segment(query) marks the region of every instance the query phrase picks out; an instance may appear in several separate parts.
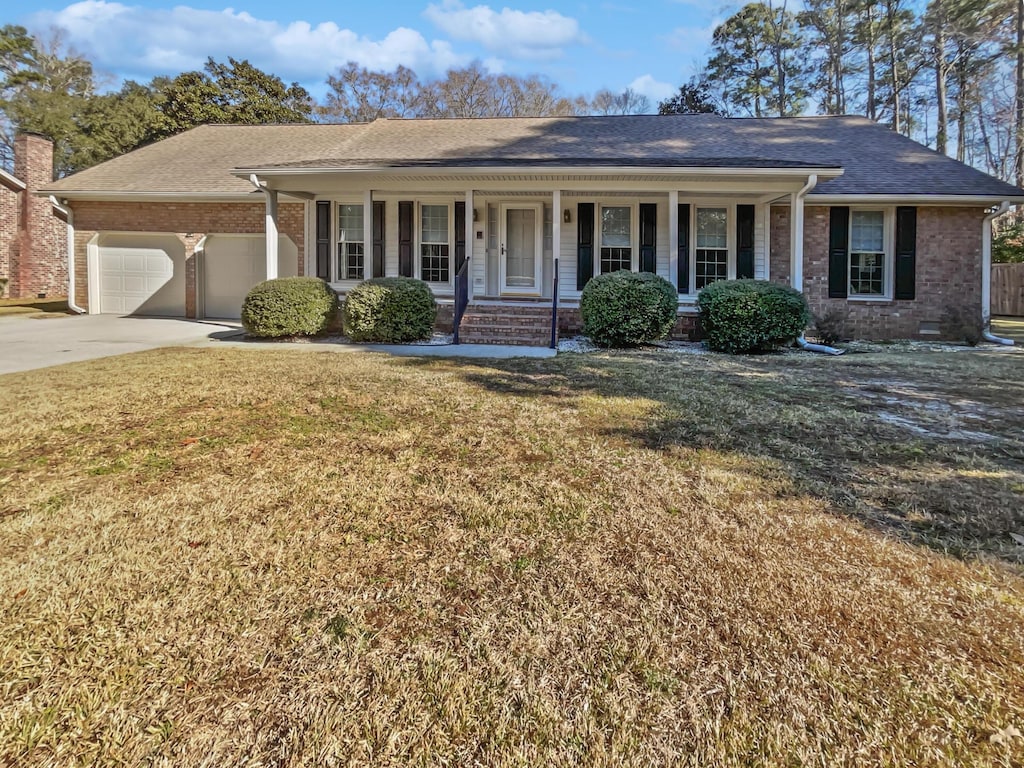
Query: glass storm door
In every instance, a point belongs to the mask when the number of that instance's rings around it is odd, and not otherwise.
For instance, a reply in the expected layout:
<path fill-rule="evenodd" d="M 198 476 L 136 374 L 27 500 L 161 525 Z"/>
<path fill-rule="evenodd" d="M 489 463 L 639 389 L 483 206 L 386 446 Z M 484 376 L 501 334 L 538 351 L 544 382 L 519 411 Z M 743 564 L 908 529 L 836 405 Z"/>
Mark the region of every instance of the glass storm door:
<path fill-rule="evenodd" d="M 539 295 L 541 291 L 542 241 L 541 233 L 542 205 L 502 205 L 500 248 L 501 285 L 502 293 Z"/>

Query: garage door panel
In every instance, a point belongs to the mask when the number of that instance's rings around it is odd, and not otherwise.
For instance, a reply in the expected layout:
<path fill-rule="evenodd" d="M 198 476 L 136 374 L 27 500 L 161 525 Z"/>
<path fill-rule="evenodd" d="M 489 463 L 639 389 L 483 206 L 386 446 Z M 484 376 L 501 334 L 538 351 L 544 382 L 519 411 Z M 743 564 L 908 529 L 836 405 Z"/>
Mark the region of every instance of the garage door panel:
<path fill-rule="evenodd" d="M 185 316 L 185 262 L 184 245 L 173 235 L 129 234 L 102 234 L 98 240 L 100 309 L 102 313 L 178 316 Z"/>
<path fill-rule="evenodd" d="M 203 254 L 203 285 L 205 316 L 211 318 L 238 318 L 246 295 L 256 285 L 266 279 L 266 253 L 265 238 L 261 235 L 248 236 L 218 235 L 208 235 Z M 279 243 L 279 274 L 282 278 L 297 275 L 298 248 L 287 236 L 281 236 Z"/>

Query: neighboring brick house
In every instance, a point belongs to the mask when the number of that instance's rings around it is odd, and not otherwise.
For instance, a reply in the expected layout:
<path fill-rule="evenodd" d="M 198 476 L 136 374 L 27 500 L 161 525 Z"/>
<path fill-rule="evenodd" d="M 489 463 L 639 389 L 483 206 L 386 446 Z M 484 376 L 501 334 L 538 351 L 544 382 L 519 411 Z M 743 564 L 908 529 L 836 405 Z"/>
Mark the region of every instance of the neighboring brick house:
<path fill-rule="evenodd" d="M 935 336 L 948 306 L 987 318 L 991 217 L 996 211 L 1024 201 L 1024 192 L 862 118 L 729 119 L 708 115 L 438 120 L 382 120 L 360 125 L 203 126 L 54 183 L 47 189 L 72 209 L 74 226 L 73 303 L 88 311 L 210 317 L 236 316 L 248 288 L 269 275 L 302 274 L 320 276 L 342 294 L 365 277 L 403 274 L 426 280 L 442 303 L 452 304 L 457 278 L 468 294 L 470 335 L 526 341 L 542 333 L 557 277 L 561 327 L 577 327 L 580 292 L 591 276 L 620 268 L 658 272 L 678 289 L 682 329 L 692 317 L 698 290 L 718 278 L 751 277 L 789 283 L 805 293 L 814 312 L 844 307 L 851 334 L 873 338 Z"/>
<path fill-rule="evenodd" d="M 39 190 L 53 183 L 53 144 L 48 140 L 37 135 L 21 134 L 15 138 L 14 155 L 14 175 L 0 170 L 0 296 L 23 298 L 66 296 L 68 291 L 67 217 L 59 207 L 55 207 L 48 198 L 37 194 Z"/>

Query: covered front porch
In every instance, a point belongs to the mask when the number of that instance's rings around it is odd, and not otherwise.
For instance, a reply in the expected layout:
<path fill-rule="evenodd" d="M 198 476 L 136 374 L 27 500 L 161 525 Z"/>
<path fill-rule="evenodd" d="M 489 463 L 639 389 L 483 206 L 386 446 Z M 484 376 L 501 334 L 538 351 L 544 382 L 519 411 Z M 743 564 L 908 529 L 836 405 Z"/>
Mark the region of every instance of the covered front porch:
<path fill-rule="evenodd" d="M 256 169 L 246 175 L 266 200 L 267 276 L 277 276 L 277 201 L 282 197 L 305 201 L 304 273 L 324 279 L 341 295 L 366 278 L 407 275 L 427 282 L 443 307 L 451 306 L 456 331 L 464 318 L 506 316 L 506 331 L 524 323 L 527 316 L 539 330 L 541 313 L 565 332 L 575 325 L 581 291 L 592 276 L 621 269 L 656 272 L 677 288 L 681 316 L 692 313 L 698 291 L 714 280 L 740 278 L 771 279 L 771 206 L 782 205 L 790 208 L 788 280 L 799 289 L 802 283 L 804 197 L 820 179 L 839 175 L 839 168 L 702 168 L 588 169 L 586 173 L 554 173 L 535 168 L 463 170 L 419 168 L 393 168 L 368 171 L 313 169 Z"/>

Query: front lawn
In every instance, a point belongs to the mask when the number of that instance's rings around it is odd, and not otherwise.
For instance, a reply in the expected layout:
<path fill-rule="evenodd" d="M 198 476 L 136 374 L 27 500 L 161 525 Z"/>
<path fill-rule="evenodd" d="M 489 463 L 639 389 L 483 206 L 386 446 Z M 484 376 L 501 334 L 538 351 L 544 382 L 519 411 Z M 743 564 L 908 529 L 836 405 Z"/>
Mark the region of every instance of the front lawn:
<path fill-rule="evenodd" d="M 1019 765 L 1024 757 L 1024 646 L 1024 549 L 1008 535 L 1024 531 L 1024 355 L 1016 352 L 897 353 L 741 358 L 645 351 L 496 362 L 226 348 L 162 350 L 0 378 L 0 765 L 296 766 L 301 765 Z"/>
<path fill-rule="evenodd" d="M 17 299 L 7 298 L 0 298 L 0 317 L 10 315 L 31 315 L 64 314 L 68 313 L 68 304 L 65 298 L 49 299 L 21 298 Z"/>

